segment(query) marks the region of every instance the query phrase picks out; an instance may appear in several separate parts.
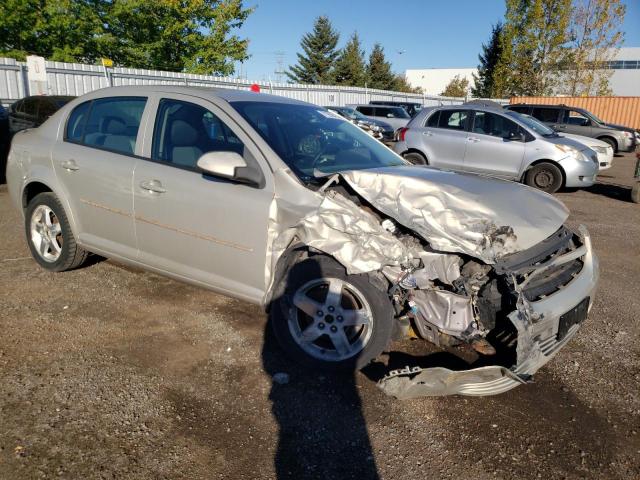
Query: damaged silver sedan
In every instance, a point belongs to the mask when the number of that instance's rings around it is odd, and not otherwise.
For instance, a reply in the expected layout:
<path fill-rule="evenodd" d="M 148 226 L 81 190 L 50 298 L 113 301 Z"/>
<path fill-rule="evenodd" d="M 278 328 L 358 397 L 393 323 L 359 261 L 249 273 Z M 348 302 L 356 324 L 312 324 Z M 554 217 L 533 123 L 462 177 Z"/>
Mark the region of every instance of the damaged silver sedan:
<path fill-rule="evenodd" d="M 48 270 L 61 271 L 79 267 L 92 252 L 265 306 L 279 343 L 295 361 L 320 369 L 361 368 L 382 353 L 396 335 L 409 329 L 424 340 L 441 347 L 466 348 L 481 360 L 468 369 L 424 368 L 409 365 L 384 377 L 379 384 L 386 393 L 400 398 L 451 394 L 484 395 L 500 393 L 530 380 L 533 374 L 575 335 L 591 306 L 598 278 L 598 265 L 586 228 L 573 231 L 564 225 L 569 212 L 550 195 L 515 183 L 411 165 L 352 124 L 320 107 L 284 98 L 246 92 L 167 86 L 105 88 L 72 101 L 38 128 L 15 136 L 8 161 L 7 176 L 11 197 L 24 216 L 27 240 L 35 261 Z"/>

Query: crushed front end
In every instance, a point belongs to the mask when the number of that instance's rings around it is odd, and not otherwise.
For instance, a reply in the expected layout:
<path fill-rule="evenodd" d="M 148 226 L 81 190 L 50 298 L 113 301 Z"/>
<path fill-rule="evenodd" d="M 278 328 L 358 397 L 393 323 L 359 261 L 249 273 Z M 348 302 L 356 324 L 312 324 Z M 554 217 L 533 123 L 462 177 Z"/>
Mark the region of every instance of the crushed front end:
<path fill-rule="evenodd" d="M 530 249 L 502 257 L 492 266 L 479 264 L 472 260 L 465 262 L 460 269 L 460 276 L 452 281 L 452 289 L 442 288 L 441 292 L 449 292 L 454 299 L 435 316 L 432 307 L 444 302 L 433 301 L 434 295 L 413 292 L 409 314 L 418 334 L 438 345 L 447 345 L 483 339 L 496 349 L 493 355 L 482 356 L 478 367 L 457 371 L 440 367 L 430 368 L 408 367 L 391 372 L 379 382 L 379 387 L 389 395 L 402 399 L 426 396 L 458 394 L 469 395 L 488 395 L 501 393 L 530 380 L 533 374 L 553 357 L 576 333 L 590 308 L 598 279 L 598 261 L 592 250 L 590 236 L 582 226 L 578 235 L 563 227 L 548 238 Z M 456 323 L 462 311 L 469 321 Z M 416 281 L 404 279 L 405 286 L 416 285 Z M 469 306 L 462 300 L 467 297 Z"/>

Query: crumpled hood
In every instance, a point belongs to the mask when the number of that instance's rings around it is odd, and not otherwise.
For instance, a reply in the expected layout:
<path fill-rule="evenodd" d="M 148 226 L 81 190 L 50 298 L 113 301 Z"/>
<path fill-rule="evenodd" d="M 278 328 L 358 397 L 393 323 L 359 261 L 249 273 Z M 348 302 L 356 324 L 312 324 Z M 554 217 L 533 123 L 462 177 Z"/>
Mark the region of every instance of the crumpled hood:
<path fill-rule="evenodd" d="M 440 251 L 465 253 L 491 264 L 504 255 L 528 249 L 551 235 L 563 225 L 569 213 L 563 204 L 550 195 L 518 183 L 418 166 L 401 166 L 340 172 L 343 179 L 363 198 L 381 212 L 391 217 L 428 241 L 432 248 Z"/>

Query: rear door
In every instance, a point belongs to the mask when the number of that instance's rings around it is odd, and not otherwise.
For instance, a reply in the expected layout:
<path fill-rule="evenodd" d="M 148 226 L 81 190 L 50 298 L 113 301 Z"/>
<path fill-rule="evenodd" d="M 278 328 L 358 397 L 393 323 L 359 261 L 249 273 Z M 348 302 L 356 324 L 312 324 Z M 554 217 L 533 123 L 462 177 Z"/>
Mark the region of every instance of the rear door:
<path fill-rule="evenodd" d="M 264 158 L 248 135 L 220 108 L 208 101 L 194 97 L 167 93 L 158 98 L 154 122 L 148 125 L 146 138 L 152 139 L 151 146 L 145 146 L 145 160 L 141 160 L 136 168 L 133 181 L 136 230 L 141 261 L 155 268 L 216 288 L 221 291 L 255 301 L 261 299 L 265 289 L 265 266 L 269 212 L 273 194 L 273 185 Z M 240 153 L 249 165 L 257 165 L 264 174 L 265 184 L 258 187 L 206 175 L 196 165 L 201 155 L 208 152 L 230 152 Z"/>
<path fill-rule="evenodd" d="M 493 112 L 475 111 L 472 118 L 473 126 L 468 137 L 468 143 L 465 155 L 464 164 L 465 170 L 477 173 L 482 173 L 509 179 L 514 179 L 519 177 L 526 146 L 525 142 L 519 139 L 513 139 L 517 134 L 524 133 L 520 126 L 508 118 Z"/>
<path fill-rule="evenodd" d="M 423 151 L 427 154 L 429 164 L 433 166 L 458 170 L 464 170 L 464 158 L 467 145 L 467 126 L 470 114 L 469 110 L 463 109 L 443 109 L 435 112 L 428 118 L 422 131 L 423 142 L 425 147 Z"/>
<path fill-rule="evenodd" d="M 564 128 L 562 125 L 560 120 L 563 110 L 562 108 L 558 108 L 541 106 L 534 106 L 531 111 L 531 115 L 538 120 L 554 129 L 558 130 L 562 130 Z"/>
<path fill-rule="evenodd" d="M 56 142 L 52 155 L 55 172 L 68 193 L 64 196 L 69 201 L 74 217 L 80 242 L 101 252 L 119 255 L 134 259 L 137 255 L 134 227 L 132 182 L 133 172 L 137 160 L 135 155 L 140 152 L 141 137 L 140 128 L 147 101 L 146 97 L 107 97 L 85 102 L 75 107 L 68 118 L 63 142 Z"/>

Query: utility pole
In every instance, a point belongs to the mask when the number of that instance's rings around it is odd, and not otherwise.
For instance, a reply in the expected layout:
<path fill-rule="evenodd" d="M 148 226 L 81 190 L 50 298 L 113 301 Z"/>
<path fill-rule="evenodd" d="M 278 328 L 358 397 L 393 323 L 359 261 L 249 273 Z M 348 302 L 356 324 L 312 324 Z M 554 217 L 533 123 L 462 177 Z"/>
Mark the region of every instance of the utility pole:
<path fill-rule="evenodd" d="M 285 74 L 284 67 L 284 59 L 286 52 L 278 50 L 274 52 L 276 63 L 275 78 L 278 83 L 282 83 L 283 75 Z"/>

